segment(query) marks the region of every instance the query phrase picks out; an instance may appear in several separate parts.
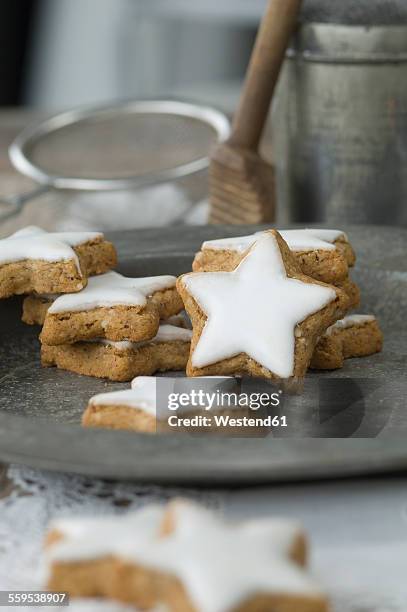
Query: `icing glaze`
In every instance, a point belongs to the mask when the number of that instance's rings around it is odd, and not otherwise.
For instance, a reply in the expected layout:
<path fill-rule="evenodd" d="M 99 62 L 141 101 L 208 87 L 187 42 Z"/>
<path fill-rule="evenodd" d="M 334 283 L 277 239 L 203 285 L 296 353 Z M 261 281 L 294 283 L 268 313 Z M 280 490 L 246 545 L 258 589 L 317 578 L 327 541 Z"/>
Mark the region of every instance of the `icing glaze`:
<path fill-rule="evenodd" d="M 175 499 L 170 504 L 172 520 L 174 525 L 173 529 L 179 533 L 183 532 L 193 534 L 195 525 L 201 521 L 205 524 L 213 525 L 223 529 L 227 529 L 253 538 L 264 537 L 272 547 L 275 553 L 288 557 L 297 538 L 301 536 L 303 532 L 301 525 L 297 521 L 278 518 L 272 518 L 264 517 L 242 521 L 228 522 L 223 518 L 215 514 L 211 511 L 193 502 L 182 499 Z"/>
<path fill-rule="evenodd" d="M 355 326 L 362 325 L 368 322 L 375 321 L 375 317 L 372 315 L 367 315 L 353 314 L 345 317 L 337 321 L 326 330 L 325 334 L 328 335 L 332 334 L 332 332 L 339 330 L 344 329 Z"/>
<path fill-rule="evenodd" d="M 140 376 L 132 380 L 131 389 L 101 394 L 92 397 L 89 402 L 90 405 L 121 405 L 142 410 L 152 416 L 156 417 L 156 377 L 148 376 Z"/>
<path fill-rule="evenodd" d="M 225 612 L 233 609 L 252 596 L 262 593 L 294 594 L 307 596 L 320 594 L 319 589 L 305 571 L 288 559 L 289 549 L 299 531 L 297 525 L 283 520 L 266 519 L 240 524 L 227 523 L 194 504 L 186 502 L 172 504 L 175 518 L 175 531 L 168 536 L 156 541 L 151 547 L 143 547 L 137 553 L 137 562 L 158 571 L 177 576 L 185 588 L 195 609 L 201 612 Z"/>
<path fill-rule="evenodd" d="M 138 512 L 114 518 L 58 520 L 51 526 L 67 538 L 51 546 L 47 553 L 49 561 L 71 562 L 88 560 L 112 555 L 179 578 L 186 590 L 195 608 L 201 612 L 227 612 L 252 596 L 262 593 L 295 594 L 299 596 L 317 596 L 323 593 L 305 571 L 288 558 L 290 550 L 301 531 L 298 525 L 290 521 L 270 518 L 250 521 L 246 523 L 227 523 L 208 511 L 190 502 L 179 500 L 171 504 L 174 529 L 168 536 L 156 538 L 158 527 L 165 510 L 157 506 L 150 506 Z"/>
<path fill-rule="evenodd" d="M 319 229 L 301 229 L 297 230 L 277 230 L 285 240 L 292 251 L 331 250 L 335 250 L 334 241 L 341 237 L 347 241 L 346 235 L 341 230 Z M 242 253 L 255 243 L 259 236 L 265 232 L 258 232 L 254 234 L 240 237 L 236 237 L 207 241 L 202 244 L 202 249 L 223 250 L 230 250 Z"/>
<path fill-rule="evenodd" d="M 89 402 L 92 405 L 105 405 L 124 406 L 142 410 L 152 416 L 156 417 L 156 390 L 157 378 L 152 376 L 139 376 L 134 378 L 131 384 L 131 389 L 101 394 L 92 397 Z M 220 379 L 227 384 L 222 384 L 221 392 L 234 392 L 235 377 L 222 377 L 214 376 L 212 377 L 204 377 L 205 383 L 205 392 L 209 393 L 214 392 L 219 388 L 217 381 Z M 165 377 L 165 382 L 167 386 L 166 394 L 172 392 L 180 378 L 175 378 Z M 191 407 L 187 405 L 178 407 L 178 413 L 191 413 Z M 208 384 L 208 380 L 213 380 L 213 388 Z M 239 405 L 229 407 L 229 409 L 239 408 Z M 199 379 L 196 383 L 196 387 L 199 388 Z M 214 409 L 222 408 L 214 405 Z M 201 405 L 204 408 L 206 404 Z"/>
<path fill-rule="evenodd" d="M 255 242 L 257 238 L 257 234 L 245 235 L 247 236 L 233 237 L 220 239 L 207 241 L 203 242 L 202 246 L 202 250 L 208 249 L 217 250 L 230 250 L 243 253 L 245 251 Z"/>
<path fill-rule="evenodd" d="M 161 324 L 158 331 L 156 336 L 148 342 L 168 342 L 180 340 L 181 341 L 190 342 L 192 337 L 192 331 L 189 329 L 179 327 L 175 325 L 165 324 Z"/>
<path fill-rule="evenodd" d="M 50 233 L 36 226 L 29 226 L 17 232 L 5 239 L 0 240 L 0 263 L 3 264 L 21 261 L 28 259 L 55 262 L 69 260 L 73 260 L 79 271 L 79 262 L 77 256 L 72 247 L 103 237 L 103 234 L 95 232 L 64 232 Z"/>
<path fill-rule="evenodd" d="M 50 530 L 55 530 L 63 535 L 65 539 L 58 542 L 46 550 L 49 561 L 56 560 L 68 562 L 78 560 L 91 560 L 114 554 L 120 556 L 127 557 L 126 552 L 133 541 L 139 546 L 144 542 L 150 542 L 157 532 L 163 515 L 163 508 L 157 504 L 148 506 L 137 511 L 118 517 L 82 518 L 62 519 L 54 520 L 50 525 Z"/>
<path fill-rule="evenodd" d="M 319 229 L 302 229 L 300 230 L 282 230 L 280 233 L 289 246 L 290 250 L 295 251 L 328 250 L 334 250 L 335 248 L 334 241 L 340 238 L 347 240 L 346 235 L 341 230 Z"/>
<path fill-rule="evenodd" d="M 244 352 L 282 379 L 293 375 L 295 341 L 294 332 L 296 325 L 326 306 L 336 298 L 336 292 L 331 288 L 287 277 L 278 244 L 273 234 L 263 234 L 233 272 L 212 272 L 187 274 L 183 278 L 183 283 L 208 317 L 199 340 L 192 355 L 192 365 L 198 369 Z"/>
<path fill-rule="evenodd" d="M 119 350 L 135 350 L 143 346 L 150 344 L 162 342 L 171 342 L 175 341 L 190 342 L 192 337 L 192 331 L 189 329 L 181 328 L 177 326 L 168 324 L 161 324 L 155 337 L 150 340 L 138 342 L 124 341 L 113 341 L 101 338 L 85 340 L 86 342 L 90 342 L 98 344 L 102 344 L 108 346 L 112 346 Z"/>
<path fill-rule="evenodd" d="M 89 278 L 87 287 L 78 293 L 66 294 L 59 296 L 50 307 L 48 313 L 55 313 L 91 310 L 100 307 L 110 307 L 118 305 L 143 306 L 147 303 L 147 297 L 158 291 L 174 287 L 176 279 L 174 276 L 161 276 L 141 278 L 127 278 L 116 272 L 107 273 Z"/>

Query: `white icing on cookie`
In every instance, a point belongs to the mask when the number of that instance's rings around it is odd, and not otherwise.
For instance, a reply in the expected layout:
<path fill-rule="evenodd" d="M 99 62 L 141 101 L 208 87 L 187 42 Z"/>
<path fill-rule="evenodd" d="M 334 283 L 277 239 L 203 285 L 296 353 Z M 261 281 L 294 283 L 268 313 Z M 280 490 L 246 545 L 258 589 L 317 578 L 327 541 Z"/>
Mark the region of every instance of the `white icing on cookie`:
<path fill-rule="evenodd" d="M 133 388 L 109 393 L 99 394 L 90 399 L 89 404 L 98 406 L 109 405 L 121 405 L 142 410 L 148 414 L 155 417 L 156 415 L 156 377 L 148 376 L 139 376 L 132 380 L 132 387 Z"/>
<path fill-rule="evenodd" d="M 298 230 L 279 230 L 279 232 L 288 245 L 292 252 L 301 251 L 324 250 L 334 250 L 335 248 L 334 241 L 340 238 L 347 240 L 346 235 L 341 230 L 319 229 L 302 229 Z"/>
<path fill-rule="evenodd" d="M 228 528 L 233 531 L 238 535 L 243 534 L 254 538 L 264 536 L 270 544 L 272 543 L 273 552 L 286 557 L 290 555 L 297 538 L 303 536 L 303 530 L 301 526 L 297 521 L 285 519 L 263 517 L 250 520 L 229 522 L 205 508 L 191 501 L 182 499 L 176 499 L 169 503 L 173 525 L 173 530 L 179 533 L 183 531 L 193 533 L 193 526 L 201 521 L 205 524 L 215 525 L 219 528 Z"/>
<path fill-rule="evenodd" d="M 341 230 L 319 229 L 300 229 L 296 230 L 278 230 L 277 229 L 292 251 L 331 250 L 335 250 L 334 242 L 339 238 L 347 240 L 346 235 Z M 208 249 L 215 250 L 228 250 L 242 253 L 252 246 L 255 242 L 264 232 L 262 231 L 251 235 L 207 241 L 202 244 L 202 250 Z"/>
<path fill-rule="evenodd" d="M 249 235 L 212 240 L 203 242 L 201 249 L 203 250 L 207 249 L 214 250 L 224 250 L 240 252 L 242 253 L 248 249 L 255 242 L 257 238 L 256 234 Z"/>
<path fill-rule="evenodd" d="M 89 402 L 92 405 L 96 405 L 101 406 L 105 405 L 124 406 L 142 410 L 152 416 L 156 417 L 156 391 L 157 377 L 149 376 L 137 376 L 131 383 L 131 389 L 97 395 L 91 398 Z M 225 393 L 229 393 L 234 391 L 235 377 L 204 377 L 205 385 L 205 392 L 209 393 L 214 392 L 218 389 Z M 167 394 L 173 391 L 180 379 L 176 378 L 165 377 L 166 393 Z M 189 413 L 193 410 L 196 410 L 198 406 L 181 405 L 177 410 L 180 413 Z M 239 409 L 239 405 L 227 407 L 230 409 Z M 212 387 L 207 383 L 208 379 L 212 379 L 213 383 Z M 207 405 L 204 400 L 200 407 L 204 409 Z M 199 379 L 196 382 L 196 388 L 199 389 Z M 214 405 L 214 410 L 223 408 Z M 222 385 L 217 384 L 220 378 L 222 381 Z"/>
<path fill-rule="evenodd" d="M 307 283 L 287 277 L 278 244 L 273 234 L 263 234 L 248 254 L 233 272 L 211 272 L 186 274 L 183 278 L 183 283 L 207 316 L 207 321 L 192 356 L 192 365 L 198 369 L 244 352 L 279 377 L 284 378 L 293 376 L 295 340 L 294 333 L 296 325 L 323 308 L 337 297 L 334 289 L 312 283 Z"/>
<path fill-rule="evenodd" d="M 289 550 L 299 532 L 297 525 L 283 520 L 263 519 L 245 524 L 233 524 L 222 521 L 212 514 L 191 503 L 185 502 L 175 505 L 175 532 L 157 541 L 151 546 L 137 550 L 137 562 L 160 572 L 176 576 L 184 586 L 194 608 L 202 612 L 226 612 L 239 607 L 244 601 L 258 594 L 268 594 L 313 596 L 322 595 L 318 587 L 305 571 L 288 558 Z"/>
<path fill-rule="evenodd" d="M 367 315 L 353 314 L 345 317 L 337 321 L 326 330 L 325 335 L 331 335 L 332 332 L 351 327 L 364 325 L 365 323 L 374 321 L 377 319 L 372 315 Z"/>
<path fill-rule="evenodd" d="M 101 307 L 110 307 L 118 305 L 143 306 L 147 303 L 147 297 L 158 291 L 173 288 L 177 279 L 172 275 L 141 278 L 127 278 L 115 272 L 109 272 L 105 274 L 89 278 L 87 287 L 78 293 L 64 294 L 57 298 L 49 308 L 48 313 L 53 313 L 85 311 Z"/>
<path fill-rule="evenodd" d="M 0 240 L 0 264 L 22 261 L 27 259 L 54 262 L 73 260 L 79 271 L 79 262 L 77 256 L 72 247 L 78 246 L 87 242 L 103 237 L 103 234 L 95 232 L 66 232 L 50 233 L 45 231 L 38 227 L 33 226 L 29 226 L 17 232 L 6 239 Z"/>
<path fill-rule="evenodd" d="M 181 328 L 177 326 L 166 324 L 161 324 L 155 337 L 150 340 L 138 342 L 124 341 L 113 341 L 101 338 L 95 339 L 91 339 L 84 341 L 98 344 L 102 344 L 106 346 L 111 346 L 119 350 L 137 350 L 137 349 L 147 345 L 156 343 L 180 341 L 183 342 L 190 342 L 192 337 L 192 331 L 189 329 Z"/>
<path fill-rule="evenodd" d="M 65 539 L 57 542 L 46 551 L 49 560 L 67 562 L 79 560 L 83 561 L 101 558 L 113 554 L 123 557 L 127 557 L 126 551 L 134 542 L 138 547 L 154 539 L 162 519 L 163 511 L 162 505 L 149 505 L 141 510 L 124 515 L 98 518 L 92 517 L 54 520 L 50 526 L 50 530 L 55 530 L 63 535 Z"/>
<path fill-rule="evenodd" d="M 65 535 L 65 539 L 54 544 L 46 551 L 49 562 L 76 562 L 101 558 L 111 555 L 179 578 L 195 608 L 201 612 L 228 612 L 251 597 L 260 594 L 294 595 L 307 597 L 322 596 L 320 589 L 304 570 L 289 559 L 289 555 L 301 530 L 297 524 L 288 520 L 265 518 L 244 523 L 227 523 L 208 511 L 190 502 L 178 500 L 171 505 L 174 530 L 168 535 L 158 538 L 157 534 L 165 509 L 155 506 L 149 506 L 135 513 L 112 518 L 59 520 L 50 526 Z"/>
<path fill-rule="evenodd" d="M 190 342 L 192 337 L 192 331 L 189 329 L 183 328 L 173 325 L 165 324 L 161 324 L 158 331 L 156 336 L 148 342 L 164 342 L 179 341 Z"/>

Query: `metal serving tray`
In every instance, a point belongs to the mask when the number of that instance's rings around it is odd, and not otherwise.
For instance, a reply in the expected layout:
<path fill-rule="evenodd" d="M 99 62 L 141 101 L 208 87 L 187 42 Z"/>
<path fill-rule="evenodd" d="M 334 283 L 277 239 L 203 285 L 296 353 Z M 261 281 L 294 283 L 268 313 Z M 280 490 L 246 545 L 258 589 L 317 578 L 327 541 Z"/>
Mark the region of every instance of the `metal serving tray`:
<path fill-rule="evenodd" d="M 129 386 L 40 367 L 38 329 L 21 324 L 21 299 L 0 301 L 0 460 L 21 463 L 48 469 L 68 471 L 110 478 L 122 478 L 165 483 L 237 484 L 354 475 L 407 469 L 407 417 L 406 410 L 407 334 L 405 320 L 407 301 L 407 229 L 356 226 L 345 228 L 357 252 L 358 260 L 353 276 L 360 285 L 363 298 L 362 312 L 373 312 L 378 316 L 385 332 L 384 352 L 372 357 L 348 362 L 342 370 L 332 373 L 310 373 L 305 390 L 319 388 L 321 381 L 336 381 L 338 391 L 356 386 L 364 388 L 363 397 L 354 397 L 348 409 L 327 414 L 317 409 L 309 394 L 296 399 L 291 407 L 294 423 L 287 433 L 252 439 L 241 438 L 193 437 L 182 435 L 151 436 L 109 431 L 84 430 L 79 427 L 80 418 L 89 398 L 96 393 Z M 184 227 L 120 232 L 110 234 L 119 251 L 120 271 L 129 275 L 178 274 L 189 270 L 194 253 L 204 239 L 250 233 L 260 227 L 205 226 L 197 228 Z"/>

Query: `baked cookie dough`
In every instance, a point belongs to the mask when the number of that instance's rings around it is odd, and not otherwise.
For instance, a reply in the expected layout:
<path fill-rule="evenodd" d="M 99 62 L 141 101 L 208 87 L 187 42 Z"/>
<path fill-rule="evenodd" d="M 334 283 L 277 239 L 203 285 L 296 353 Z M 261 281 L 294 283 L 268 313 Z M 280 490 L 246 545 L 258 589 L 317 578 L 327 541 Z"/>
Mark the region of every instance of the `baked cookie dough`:
<path fill-rule="evenodd" d="M 46 313 L 53 302 L 60 295 L 56 294 L 42 295 L 36 294 L 32 294 L 25 297 L 23 301 L 22 321 L 29 325 L 38 325 L 42 326 L 45 320 Z"/>
<path fill-rule="evenodd" d="M 138 376 L 133 380 L 131 389 L 129 389 L 96 395 L 90 399 L 82 418 L 82 426 L 87 427 L 99 427 L 113 429 L 121 429 L 144 433 L 156 433 L 156 378 L 149 376 Z"/>
<path fill-rule="evenodd" d="M 15 295 L 26 294 L 34 292 L 41 293 L 66 293 L 79 291 L 85 287 L 89 276 L 103 273 L 114 267 L 117 262 L 116 250 L 112 244 L 104 239 L 103 234 L 95 232 L 63 232 L 49 233 L 38 227 L 30 226 L 19 231 L 5 239 L 0 240 L 0 298 L 6 298 Z"/>
<path fill-rule="evenodd" d="M 346 313 L 349 301 L 345 293 L 336 287 L 319 282 L 301 273 L 297 263 L 287 245 L 278 232 L 271 230 L 262 234 L 245 255 L 238 267 L 230 272 L 189 273 L 179 277 L 177 287 L 192 322 L 193 334 L 187 372 L 188 376 L 233 375 L 247 375 L 295 384 L 303 378 L 309 365 L 317 340 L 327 328 Z"/>
<path fill-rule="evenodd" d="M 164 511 L 161 506 L 151 504 L 140 510 L 119 516 L 75 518 L 55 520 L 50 525 L 45 544 L 45 554 L 48 576 L 46 588 L 52 591 L 67 592 L 71 598 L 101 598 L 134 604 L 143 609 L 150 609 L 155 605 L 156 595 L 151 583 L 151 576 L 138 567 L 136 561 L 125 553 L 126 548 L 136 552 L 139 546 L 149 546 L 159 531 Z"/>
<path fill-rule="evenodd" d="M 355 264 L 355 255 L 346 235 L 341 230 L 317 229 L 302 229 L 300 230 L 284 230 L 279 232 L 292 252 L 304 274 L 320 281 L 331 284 L 335 284 L 347 277 L 349 268 Z M 256 234 L 240 237 L 207 241 L 203 243 L 200 251 L 196 254 L 193 264 L 193 270 L 198 272 L 209 271 L 230 271 L 236 268 L 247 251 L 264 232 L 257 232 Z"/>
<path fill-rule="evenodd" d="M 319 340 L 314 351 L 311 362 L 310 367 L 316 369 L 337 369 L 343 367 L 345 359 L 366 356 L 382 351 L 383 336 L 377 320 L 373 315 L 349 315 L 330 326 Z"/>
<path fill-rule="evenodd" d="M 231 425 L 221 419 L 217 422 L 216 417 L 229 417 L 235 420 L 242 417 L 252 417 L 256 415 L 248 407 L 240 406 L 225 406 L 211 405 L 210 410 L 207 404 L 178 406 L 177 411 L 171 412 L 164 404 L 161 408 L 157 404 L 160 400 L 160 395 L 157 391 L 157 383 L 164 382 L 166 387 L 163 391 L 161 401 L 176 389 L 179 378 L 159 378 L 151 376 L 138 376 L 131 382 L 131 389 L 99 394 L 91 398 L 82 418 L 82 425 L 86 427 L 98 427 L 112 429 L 119 429 L 142 433 L 178 433 L 186 431 L 188 434 L 199 433 L 234 436 L 239 435 L 243 432 L 252 434 L 253 428 L 235 423 Z M 236 379 L 235 378 L 222 379 L 222 392 L 227 394 L 235 391 Z M 214 384 L 211 390 L 206 379 L 204 383 L 205 391 L 210 391 L 214 394 L 218 388 L 217 378 L 210 381 Z"/>
<path fill-rule="evenodd" d="M 182 310 L 183 305 L 175 286 L 176 278 L 172 276 L 161 276 L 142 278 L 127 278 L 113 271 L 106 274 L 90 278 L 87 286 L 83 291 L 73 294 L 61 295 L 47 305 L 47 298 L 31 296 L 24 305 L 23 321 L 41 322 L 46 309 L 40 340 L 45 345 L 62 345 L 99 338 L 103 338 L 117 342 L 127 340 L 135 342 L 152 339 L 158 331 L 160 319 L 166 319 Z"/>
<path fill-rule="evenodd" d="M 349 310 L 356 308 L 360 305 L 360 289 L 358 285 L 348 276 L 341 281 L 335 282 L 334 285 L 343 291 L 348 297 L 349 302 L 348 305 Z"/>
<path fill-rule="evenodd" d="M 53 591 L 67 591 L 71 596 L 111 598 L 146 610 L 161 605 L 171 612 L 229 612 L 233 610 L 244 612 L 271 610 L 275 612 L 328 612 L 327 598 L 305 569 L 306 557 L 305 536 L 300 526 L 291 520 L 267 518 L 235 523 L 226 521 L 196 504 L 185 500 L 174 500 L 165 507 L 149 506 L 135 513 L 113 518 L 59 520 L 51 524 L 46 547 L 46 552 L 49 578 L 47 588 Z"/>
<path fill-rule="evenodd" d="M 23 306 L 22 321 L 29 325 L 37 325 L 42 326 L 45 320 L 46 314 L 49 308 L 58 296 L 59 295 L 41 295 L 33 294 L 25 297 L 23 301 Z M 190 328 L 190 323 L 186 314 L 184 311 L 177 314 L 172 315 L 165 319 L 166 323 L 177 326 L 177 327 Z"/>
<path fill-rule="evenodd" d="M 61 369 L 84 375 L 124 382 L 131 380 L 137 376 L 147 376 L 160 371 L 181 371 L 185 369 L 188 358 L 192 333 L 190 330 L 163 323 L 154 338 L 148 341 L 137 343 L 126 341 L 116 342 L 104 339 L 61 345 L 53 345 L 41 344 L 41 360 L 44 367 L 56 366 Z"/>

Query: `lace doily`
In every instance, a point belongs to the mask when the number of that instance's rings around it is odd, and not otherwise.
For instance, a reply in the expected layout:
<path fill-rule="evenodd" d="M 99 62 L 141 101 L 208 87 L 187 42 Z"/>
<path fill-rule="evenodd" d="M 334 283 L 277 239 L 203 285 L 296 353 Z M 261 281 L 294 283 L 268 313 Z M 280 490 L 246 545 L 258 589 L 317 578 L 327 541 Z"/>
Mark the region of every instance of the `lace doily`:
<path fill-rule="evenodd" d="M 49 523 L 54 518 L 71 516 L 96 516 L 117 514 L 136 509 L 149 503 L 163 501 L 174 496 L 186 495 L 213 508 L 219 508 L 219 497 L 216 493 L 204 495 L 198 491 L 143 485 L 123 482 L 115 483 L 80 476 L 39 471 L 19 466 L 11 466 L 8 470 L 6 488 L 10 493 L 0 501 L 0 590 L 37 590 L 43 588 L 44 568 L 41 563 L 44 534 Z M 90 612 L 97 609 L 103 612 L 122 612 L 130 609 L 112 603 L 100 608 L 100 602 L 79 601 L 69 607 L 72 612 Z M 16 612 L 17 607 L 10 607 L 9 610 Z M 52 610 L 52 606 L 45 609 Z M 60 607 L 55 610 L 64 610 Z"/>
<path fill-rule="evenodd" d="M 42 550 L 44 534 L 51 519 L 66 516 L 91 516 L 119 514 L 152 502 L 162 501 L 180 495 L 189 497 L 209 507 L 220 510 L 230 508 L 236 502 L 233 492 L 224 490 L 203 490 L 168 488 L 130 483 L 104 481 L 91 478 L 35 470 L 24 467 L 11 466 L 8 470 L 6 485 L 0 493 L 0 590 L 40 590 L 44 583 L 44 569 L 42 565 Z M 350 550 L 348 544 L 342 549 L 335 546 L 313 547 L 313 566 L 318 579 L 329 594 L 332 601 L 333 612 L 407 612 L 407 585 L 405 579 L 406 552 L 401 543 L 396 545 L 386 541 L 379 544 L 373 543 L 370 550 L 356 543 Z M 113 603 L 88 600 L 77 600 L 70 603 L 69 612 L 134 612 L 134 608 Z M 244 508 L 250 508 L 256 515 L 259 503 L 254 489 L 244 494 Z M 346 521 L 346 512 L 338 508 L 342 521 Z M 0 609 L 16 612 L 17 607 L 5 607 Z M 64 608 L 46 607 L 51 611 L 60 611 Z M 357 525 L 349 525 L 349 531 L 357 529 Z M 382 577 L 383 567 L 388 574 Z M 236 515 L 236 504 L 231 514 Z M 38 610 L 31 607 L 26 610 Z"/>

